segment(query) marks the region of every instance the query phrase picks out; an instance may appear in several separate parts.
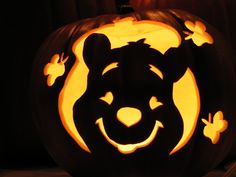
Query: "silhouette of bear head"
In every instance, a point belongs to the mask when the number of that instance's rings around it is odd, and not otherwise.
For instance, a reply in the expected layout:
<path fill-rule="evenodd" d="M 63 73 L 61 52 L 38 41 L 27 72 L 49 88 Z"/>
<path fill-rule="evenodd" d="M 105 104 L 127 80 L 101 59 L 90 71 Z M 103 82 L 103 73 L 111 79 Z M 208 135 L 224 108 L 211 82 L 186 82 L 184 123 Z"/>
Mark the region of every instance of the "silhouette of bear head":
<path fill-rule="evenodd" d="M 170 152 L 180 139 L 183 132 L 183 123 L 179 112 L 173 101 L 173 83 L 179 80 L 186 71 L 187 67 L 185 58 L 181 52 L 182 45 L 177 49 L 170 49 L 164 55 L 155 49 L 151 48 L 149 44 L 145 44 L 145 39 L 141 39 L 136 42 L 130 42 L 126 45 L 119 48 L 111 49 L 111 45 L 109 39 L 103 34 L 99 34 L 93 33 L 84 41 L 83 55 L 85 62 L 89 69 L 87 88 L 86 92 L 77 101 L 74 105 L 74 120 L 77 126 L 91 150 L 95 151 L 100 148 L 99 143 L 106 144 L 108 149 L 110 148 L 117 149 L 121 152 L 127 154 L 138 151 L 142 151 L 144 147 L 149 146 L 157 151 L 159 149 L 167 154 Z M 158 131 L 155 135 L 154 131 L 156 123 Z M 165 138 L 168 133 L 168 139 Z M 145 143 L 149 138 L 149 142 Z M 154 136 L 151 141 L 151 136 Z"/>

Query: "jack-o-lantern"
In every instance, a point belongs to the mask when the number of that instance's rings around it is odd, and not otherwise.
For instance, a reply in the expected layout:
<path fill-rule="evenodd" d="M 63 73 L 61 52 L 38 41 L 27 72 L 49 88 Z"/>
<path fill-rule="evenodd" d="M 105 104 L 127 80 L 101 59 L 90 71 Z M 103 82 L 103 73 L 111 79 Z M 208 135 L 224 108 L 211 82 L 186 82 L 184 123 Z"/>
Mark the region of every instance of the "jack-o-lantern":
<path fill-rule="evenodd" d="M 102 16 L 77 22 L 61 28 L 51 35 L 38 52 L 34 65 L 32 77 L 32 104 L 37 126 L 45 144 L 54 159 L 74 176 L 120 176 L 124 175 L 147 176 L 200 176 L 218 164 L 227 155 L 233 140 L 233 120 L 235 116 L 234 100 L 235 78 L 230 51 L 222 38 L 213 27 L 197 17 L 182 11 L 174 10 L 155 10 L 119 16 L 119 15 Z"/>

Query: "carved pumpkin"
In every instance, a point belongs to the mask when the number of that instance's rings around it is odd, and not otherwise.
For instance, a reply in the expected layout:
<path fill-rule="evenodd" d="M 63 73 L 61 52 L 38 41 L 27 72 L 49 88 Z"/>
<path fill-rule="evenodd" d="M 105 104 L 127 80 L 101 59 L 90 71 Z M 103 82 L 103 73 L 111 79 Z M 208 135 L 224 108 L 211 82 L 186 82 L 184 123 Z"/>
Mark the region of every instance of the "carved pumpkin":
<path fill-rule="evenodd" d="M 52 34 L 40 49 L 35 60 L 32 77 L 32 104 L 37 127 L 48 150 L 54 159 L 70 173 L 75 176 L 117 176 L 121 175 L 148 176 L 193 176 L 193 170 L 195 176 L 201 176 L 221 162 L 228 152 L 233 140 L 233 121 L 235 117 L 234 102 L 235 77 L 232 65 L 231 55 L 227 45 L 216 30 L 204 21 L 186 12 L 175 10 L 163 11 L 156 10 L 119 16 L 119 15 L 100 16 L 96 18 L 83 20 L 63 27 Z"/>

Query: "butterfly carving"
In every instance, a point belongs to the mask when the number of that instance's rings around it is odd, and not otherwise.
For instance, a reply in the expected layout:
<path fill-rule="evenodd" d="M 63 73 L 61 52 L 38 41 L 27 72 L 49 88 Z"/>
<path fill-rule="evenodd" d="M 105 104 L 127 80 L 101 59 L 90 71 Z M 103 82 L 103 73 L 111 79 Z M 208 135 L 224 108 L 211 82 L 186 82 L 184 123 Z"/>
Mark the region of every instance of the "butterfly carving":
<path fill-rule="evenodd" d="M 213 43 L 213 39 L 210 34 L 206 32 L 206 27 L 202 22 L 198 21 L 197 21 L 194 23 L 190 21 L 185 21 L 185 26 L 192 32 L 194 33 L 187 32 L 189 31 L 184 31 L 185 34 L 188 35 L 185 39 L 186 40 L 192 39 L 194 43 L 198 46 L 200 46 L 204 44 L 205 43 L 206 43 L 212 44 Z"/>
<path fill-rule="evenodd" d="M 212 143 L 215 144 L 219 141 L 220 137 L 220 134 L 226 130 L 228 126 L 228 124 L 227 120 L 224 120 L 224 116 L 222 111 L 217 111 L 213 117 L 213 121 L 211 113 L 209 113 L 208 118 L 208 120 L 204 119 L 202 119 L 202 120 L 205 125 L 203 132 L 204 136 L 210 138 Z"/>
<path fill-rule="evenodd" d="M 48 76 L 47 79 L 47 84 L 48 86 L 52 86 L 55 82 L 55 81 L 58 77 L 63 75 L 65 71 L 65 64 L 68 59 L 68 57 L 67 57 L 64 59 L 63 60 L 64 54 L 63 52 L 61 55 L 61 56 L 58 54 L 53 55 L 51 59 L 50 63 L 47 64 L 44 68 L 44 75 Z"/>

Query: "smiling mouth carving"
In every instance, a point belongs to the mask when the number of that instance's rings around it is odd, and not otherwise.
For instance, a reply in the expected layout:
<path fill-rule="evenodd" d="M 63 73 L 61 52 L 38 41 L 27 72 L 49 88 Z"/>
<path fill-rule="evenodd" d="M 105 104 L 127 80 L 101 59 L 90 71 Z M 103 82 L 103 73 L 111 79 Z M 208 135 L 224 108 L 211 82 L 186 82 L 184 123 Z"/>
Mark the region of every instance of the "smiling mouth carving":
<path fill-rule="evenodd" d="M 121 144 L 116 142 L 109 137 L 106 132 L 105 129 L 102 118 L 98 118 L 100 119 L 97 119 L 96 123 L 98 126 L 103 135 L 110 144 L 117 148 L 120 152 L 124 154 L 128 154 L 132 153 L 138 149 L 141 148 L 148 146 L 155 138 L 157 133 L 159 129 L 160 128 L 164 128 L 163 124 L 159 121 L 156 120 L 155 123 L 154 127 L 151 133 L 148 138 L 141 142 L 133 144 Z"/>

